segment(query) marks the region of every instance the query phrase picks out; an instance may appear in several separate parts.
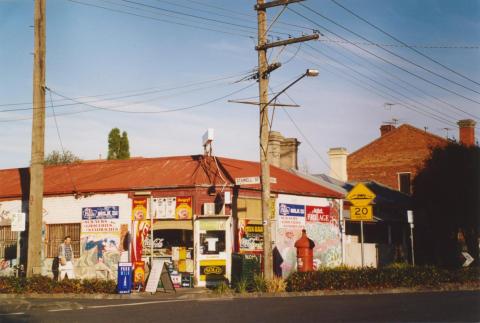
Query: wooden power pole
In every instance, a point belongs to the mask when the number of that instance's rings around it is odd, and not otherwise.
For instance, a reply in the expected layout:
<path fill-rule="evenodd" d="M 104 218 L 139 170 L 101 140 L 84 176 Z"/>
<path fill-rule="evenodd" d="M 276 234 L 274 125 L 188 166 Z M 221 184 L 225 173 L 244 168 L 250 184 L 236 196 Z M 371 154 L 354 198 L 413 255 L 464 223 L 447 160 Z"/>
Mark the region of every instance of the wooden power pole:
<path fill-rule="evenodd" d="M 34 7 L 34 60 L 33 83 L 33 112 L 32 135 L 30 179 L 29 209 L 28 212 L 28 247 L 27 270 L 26 275 L 30 277 L 37 274 L 41 274 L 42 260 L 42 250 L 43 246 L 42 239 L 43 206 L 44 174 L 44 153 L 45 119 L 45 70 L 46 40 L 46 21 L 45 16 L 46 4 L 46 0 L 35 0 Z"/>
<path fill-rule="evenodd" d="M 286 5 L 291 3 L 303 1 L 304 0 L 275 0 L 267 3 L 263 0 L 257 0 L 257 4 L 254 9 L 257 11 L 258 29 L 258 44 L 256 47 L 258 54 L 258 72 L 259 94 L 260 124 L 260 149 L 261 181 L 262 191 L 261 198 L 263 226 L 264 230 L 263 261 L 264 265 L 264 275 L 265 279 L 273 279 L 273 263 L 272 250 L 271 227 L 270 204 L 270 166 L 268 156 L 269 128 L 269 121 L 268 108 L 269 104 L 268 95 L 268 79 L 270 71 L 267 60 L 267 49 L 279 46 L 284 46 L 293 43 L 301 42 L 314 39 L 318 39 L 318 34 L 289 39 L 270 43 L 267 42 L 267 24 L 266 9 L 277 6 Z"/>

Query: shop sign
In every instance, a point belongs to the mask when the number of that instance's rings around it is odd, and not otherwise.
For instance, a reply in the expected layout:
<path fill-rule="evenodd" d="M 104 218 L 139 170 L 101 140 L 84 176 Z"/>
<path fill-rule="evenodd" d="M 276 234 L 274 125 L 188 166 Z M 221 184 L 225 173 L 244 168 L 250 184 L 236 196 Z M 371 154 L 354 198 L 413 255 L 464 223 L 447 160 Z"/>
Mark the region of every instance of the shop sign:
<path fill-rule="evenodd" d="M 174 197 L 160 197 L 156 198 L 152 198 L 152 212 L 153 213 L 154 219 L 175 219 L 176 202 L 176 198 Z"/>
<path fill-rule="evenodd" d="M 145 285 L 145 262 L 143 261 L 137 261 L 133 264 L 135 265 L 134 272 L 134 289 L 138 290 L 143 288 Z"/>
<path fill-rule="evenodd" d="M 176 212 L 175 210 L 177 220 L 183 220 L 192 219 L 192 198 L 191 196 L 189 197 L 176 197 Z"/>
<path fill-rule="evenodd" d="M 117 206 L 106 206 L 104 207 L 88 207 L 82 208 L 82 220 L 86 220 L 107 219 L 119 219 L 119 207 Z"/>
<path fill-rule="evenodd" d="M 261 252 L 263 249 L 263 225 L 259 224 L 253 224 L 249 223 L 249 220 L 239 220 L 239 234 L 240 252 Z"/>
<path fill-rule="evenodd" d="M 284 203 L 279 203 L 279 228 L 303 228 L 305 225 L 305 205 L 290 204 Z"/>
<path fill-rule="evenodd" d="M 225 230 L 226 226 L 226 222 L 225 220 L 207 219 L 198 220 L 200 221 L 199 227 L 200 225 L 200 230 L 211 231 Z"/>
<path fill-rule="evenodd" d="M 327 223 L 331 222 L 330 207 L 328 206 L 323 207 L 319 206 L 313 206 L 307 205 L 306 208 L 306 222 L 320 222 Z"/>
<path fill-rule="evenodd" d="M 83 234 L 94 233 L 109 233 L 114 232 L 119 233 L 119 224 L 117 220 L 83 220 L 81 223 L 81 231 Z"/>
<path fill-rule="evenodd" d="M 204 281 L 208 281 L 221 280 L 225 278 L 226 272 L 226 260 L 206 260 L 204 261 L 200 261 L 200 280 Z"/>
<path fill-rule="evenodd" d="M 132 272 L 132 263 L 119 263 L 118 266 L 117 290 L 119 294 L 128 294 L 131 292 Z"/>
<path fill-rule="evenodd" d="M 135 221 L 135 220 L 139 221 L 144 220 L 148 218 L 147 199 L 148 201 L 147 197 L 137 197 L 132 199 L 132 220 Z"/>

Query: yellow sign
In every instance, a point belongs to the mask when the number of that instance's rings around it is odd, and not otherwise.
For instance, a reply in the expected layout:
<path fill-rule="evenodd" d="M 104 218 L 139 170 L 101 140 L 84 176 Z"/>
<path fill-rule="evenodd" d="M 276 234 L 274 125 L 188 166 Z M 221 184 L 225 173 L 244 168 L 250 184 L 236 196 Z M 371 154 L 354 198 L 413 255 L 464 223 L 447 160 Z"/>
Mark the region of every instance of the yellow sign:
<path fill-rule="evenodd" d="M 372 221 L 373 219 L 373 213 L 371 204 L 366 206 L 351 206 L 350 209 L 350 220 L 355 221 Z"/>
<path fill-rule="evenodd" d="M 354 206 L 366 206 L 368 205 L 375 199 L 376 195 L 362 183 L 359 183 L 353 187 L 351 191 L 347 194 L 346 199 L 350 201 Z"/>

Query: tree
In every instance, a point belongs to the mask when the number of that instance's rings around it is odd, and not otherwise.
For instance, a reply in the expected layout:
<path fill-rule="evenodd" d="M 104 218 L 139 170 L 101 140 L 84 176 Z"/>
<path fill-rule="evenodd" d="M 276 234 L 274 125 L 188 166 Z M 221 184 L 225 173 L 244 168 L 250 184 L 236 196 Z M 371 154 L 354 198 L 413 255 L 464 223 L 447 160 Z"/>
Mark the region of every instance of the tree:
<path fill-rule="evenodd" d="M 128 134 L 124 131 L 120 136 L 120 129 L 114 127 L 110 132 L 108 138 L 108 160 L 125 159 L 129 159 L 130 157 L 129 147 Z"/>
<path fill-rule="evenodd" d="M 45 162 L 44 160 L 45 165 L 62 165 L 75 163 L 83 161 L 79 158 L 79 157 L 75 155 L 70 151 L 66 150 L 67 151 L 62 152 L 55 150 L 54 150 L 48 154 L 45 158 Z"/>
<path fill-rule="evenodd" d="M 478 240 L 479 236 L 480 196 L 480 148 L 476 146 L 468 147 L 455 143 L 451 143 L 446 146 L 433 149 L 431 156 L 426 162 L 425 166 L 416 176 L 413 183 L 413 196 L 416 207 L 417 236 L 418 248 L 425 262 L 445 267 L 451 267 L 460 266 L 463 261 L 460 253 L 464 245 L 478 266 L 479 252 Z"/>

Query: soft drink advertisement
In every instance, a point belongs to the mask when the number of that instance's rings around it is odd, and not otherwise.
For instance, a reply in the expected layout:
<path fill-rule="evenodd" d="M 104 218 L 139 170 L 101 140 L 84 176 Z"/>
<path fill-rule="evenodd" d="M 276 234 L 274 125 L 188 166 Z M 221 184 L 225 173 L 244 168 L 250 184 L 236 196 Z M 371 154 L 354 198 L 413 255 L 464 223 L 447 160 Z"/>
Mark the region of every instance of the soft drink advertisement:
<path fill-rule="evenodd" d="M 239 250 L 241 253 L 258 252 L 263 252 L 263 225 L 260 223 L 255 224 L 250 222 L 249 220 L 239 220 L 239 230 L 238 234 L 239 242 Z"/>

